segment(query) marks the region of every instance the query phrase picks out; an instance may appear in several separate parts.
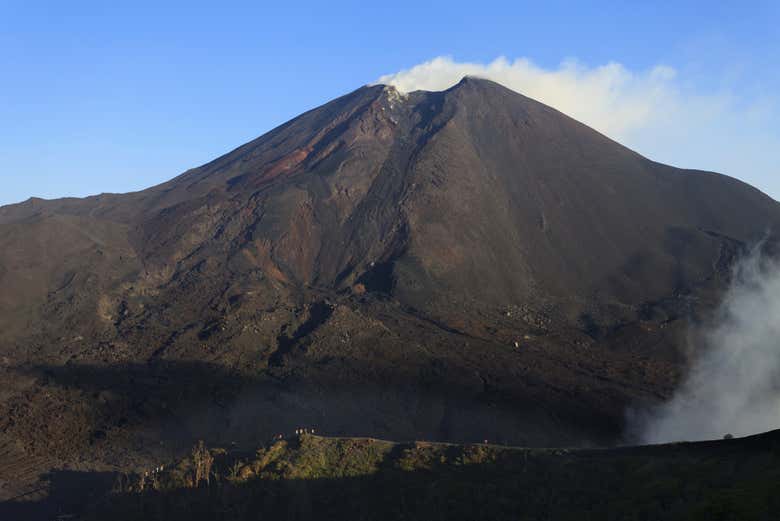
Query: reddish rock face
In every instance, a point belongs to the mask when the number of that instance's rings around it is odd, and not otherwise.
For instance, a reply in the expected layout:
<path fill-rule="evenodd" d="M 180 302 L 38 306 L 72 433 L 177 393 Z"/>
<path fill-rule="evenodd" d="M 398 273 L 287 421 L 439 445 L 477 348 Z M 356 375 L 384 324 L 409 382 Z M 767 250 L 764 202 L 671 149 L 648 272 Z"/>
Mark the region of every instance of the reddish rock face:
<path fill-rule="evenodd" d="M 106 447 L 167 414 L 213 400 L 222 390 L 274 384 L 275 392 L 301 392 L 297 404 L 334 432 L 395 438 L 488 439 L 531 444 L 607 442 L 619 437 L 624 408 L 637 400 L 655 400 L 668 394 L 684 366 L 683 341 L 691 316 L 703 317 L 716 301 L 739 250 L 779 227 L 780 209 L 775 201 L 739 181 L 713 173 L 679 170 L 650 161 L 552 109 L 486 80 L 466 79 L 448 91 L 400 94 L 384 86 L 365 87 L 305 114 L 215 160 L 159 186 L 137 193 L 51 201 L 32 200 L 0 210 L 0 354 L 13 385 L 2 396 L 0 429 L 10 438 L 26 440 L 28 450 L 68 457 L 88 443 L 93 422 L 107 435 L 94 443 Z M 279 401 L 254 396 L 271 436 L 287 418 Z M 53 403 L 62 404 L 61 435 L 32 434 Z M 139 411 L 137 403 L 157 398 L 169 411 Z M 93 391 L 119 396 L 111 405 L 90 402 Z M 205 380 L 216 395 L 185 391 Z M 86 412 L 74 417 L 67 404 L 82 399 Z M 122 427 L 103 426 L 117 410 Z M 45 392 L 61 400 L 43 405 Z"/>

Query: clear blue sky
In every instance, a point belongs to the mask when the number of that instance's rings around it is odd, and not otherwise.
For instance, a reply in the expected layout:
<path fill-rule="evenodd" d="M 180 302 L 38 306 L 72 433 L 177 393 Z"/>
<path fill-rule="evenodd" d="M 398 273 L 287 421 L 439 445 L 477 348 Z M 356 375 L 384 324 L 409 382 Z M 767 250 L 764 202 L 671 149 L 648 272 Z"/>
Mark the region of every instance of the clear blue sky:
<path fill-rule="evenodd" d="M 753 96 L 773 106 L 780 88 L 780 2 L 427 2 L 189 2 L 156 2 L 0 1 L 0 204 L 20 201 L 34 195 L 48 198 L 143 189 L 216 157 L 308 109 L 385 75 L 444 54 L 460 61 L 488 62 L 498 56 L 527 57 L 542 67 L 553 68 L 569 57 L 591 67 L 615 61 L 632 70 L 646 70 L 660 63 L 675 68 L 682 83 L 701 90 L 725 88 L 739 96 Z M 741 176 L 778 198 L 780 185 L 765 173 L 760 177 Z M 779 122 L 769 125 L 766 131 L 780 133 Z"/>

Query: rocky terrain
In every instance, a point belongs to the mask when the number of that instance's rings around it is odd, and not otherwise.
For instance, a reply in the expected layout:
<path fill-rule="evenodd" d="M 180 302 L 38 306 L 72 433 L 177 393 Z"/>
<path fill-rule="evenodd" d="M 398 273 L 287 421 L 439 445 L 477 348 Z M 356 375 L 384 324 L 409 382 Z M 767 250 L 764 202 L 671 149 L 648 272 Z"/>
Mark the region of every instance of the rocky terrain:
<path fill-rule="evenodd" d="M 551 108 L 485 80 L 467 78 L 447 91 L 401 93 L 387 86 L 366 86 L 313 110 L 207 164 L 142 192 L 48 201 L 33 199 L 0 210 L 0 500 L 38 492 L 40 477 L 54 468 L 69 472 L 130 471 L 188 453 L 195 441 L 246 449 L 299 425 L 312 425 L 326 435 L 470 443 L 482 441 L 525 446 L 604 446 L 624 441 L 625 409 L 667 399 L 686 370 L 692 326 L 706 321 L 728 282 L 731 266 L 745 249 L 763 239 L 772 247 L 780 217 L 778 203 L 750 186 L 719 174 L 677 169 L 650 161 Z"/>

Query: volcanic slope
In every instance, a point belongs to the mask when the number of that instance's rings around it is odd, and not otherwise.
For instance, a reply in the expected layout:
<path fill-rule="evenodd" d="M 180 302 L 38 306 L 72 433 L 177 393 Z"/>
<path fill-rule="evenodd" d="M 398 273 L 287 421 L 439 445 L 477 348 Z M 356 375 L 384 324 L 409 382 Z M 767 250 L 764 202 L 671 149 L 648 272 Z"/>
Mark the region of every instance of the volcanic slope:
<path fill-rule="evenodd" d="M 685 368 L 685 335 L 692 321 L 704 320 L 726 286 L 734 258 L 778 227 L 780 208 L 775 201 L 744 183 L 718 174 L 672 168 L 649 160 L 553 109 L 484 79 L 466 78 L 448 91 L 403 93 L 382 85 L 364 87 L 304 114 L 212 162 L 143 192 L 47 201 L 36 199 L 0 208 L 0 369 L 5 386 L 0 395 L 0 440 L 33 462 L 117 461 L 120 446 L 187 447 L 200 436 L 214 443 L 265 436 L 306 422 L 334 435 L 371 435 L 392 439 L 493 440 L 530 446 L 613 442 L 620 436 L 625 406 L 667 398 Z M 15 470 L 0 471 L 0 488 L 12 489 Z"/>

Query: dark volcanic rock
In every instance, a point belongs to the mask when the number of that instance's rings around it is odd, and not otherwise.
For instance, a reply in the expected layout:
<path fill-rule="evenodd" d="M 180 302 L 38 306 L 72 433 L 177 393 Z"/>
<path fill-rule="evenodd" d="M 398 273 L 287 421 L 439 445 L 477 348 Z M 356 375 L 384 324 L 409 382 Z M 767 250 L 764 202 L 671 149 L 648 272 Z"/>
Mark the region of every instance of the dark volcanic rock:
<path fill-rule="evenodd" d="M 105 458 L 138 432 L 154 437 L 164 421 L 198 411 L 206 425 L 225 420 L 221 436 L 233 436 L 250 422 L 269 436 L 296 415 L 315 421 L 326 432 L 407 439 L 423 437 L 467 441 L 487 438 L 520 444 L 607 443 L 619 437 L 625 405 L 667 397 L 684 367 L 684 336 L 691 321 L 705 318 L 727 281 L 732 260 L 780 223 L 780 208 L 771 198 L 736 180 L 713 173 L 680 170 L 650 161 L 557 111 L 486 80 L 468 78 L 447 91 L 401 94 L 388 86 L 365 87 L 311 111 L 208 164 L 140 193 L 47 201 L 35 199 L 0 209 L 0 365 L 8 384 L 0 398 L 0 431 L 8 442 L 54 461 L 70 461 L 87 446 L 91 458 Z M 87 372 L 100 378 L 67 376 Z"/>

